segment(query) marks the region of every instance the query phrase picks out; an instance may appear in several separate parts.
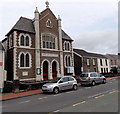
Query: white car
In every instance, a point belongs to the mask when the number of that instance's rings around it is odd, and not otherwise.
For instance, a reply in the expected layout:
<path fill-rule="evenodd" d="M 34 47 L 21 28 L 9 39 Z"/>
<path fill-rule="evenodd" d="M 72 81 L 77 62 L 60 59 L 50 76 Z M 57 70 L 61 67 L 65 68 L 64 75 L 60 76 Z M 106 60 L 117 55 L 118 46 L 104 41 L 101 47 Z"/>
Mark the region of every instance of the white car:
<path fill-rule="evenodd" d="M 45 92 L 54 92 L 56 94 L 60 92 L 58 91 L 66 90 L 70 89 L 77 90 L 77 82 L 75 78 L 71 76 L 66 76 L 57 78 L 51 80 L 50 83 L 47 83 L 42 86 L 42 91 Z"/>

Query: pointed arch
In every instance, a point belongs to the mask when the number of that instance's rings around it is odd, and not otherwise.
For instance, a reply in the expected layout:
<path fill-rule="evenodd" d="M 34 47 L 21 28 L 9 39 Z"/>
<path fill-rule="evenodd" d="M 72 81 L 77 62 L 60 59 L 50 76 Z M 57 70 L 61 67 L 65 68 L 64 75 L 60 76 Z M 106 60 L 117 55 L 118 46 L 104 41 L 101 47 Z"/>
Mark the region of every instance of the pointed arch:
<path fill-rule="evenodd" d="M 59 64 L 57 60 L 52 60 L 51 64 L 52 68 L 52 77 L 53 79 L 57 77 L 58 77 L 59 71 Z"/>
<path fill-rule="evenodd" d="M 24 55 L 23 52 L 20 56 L 20 67 L 24 67 L 25 66 L 24 61 L 25 57 L 24 59 Z"/>

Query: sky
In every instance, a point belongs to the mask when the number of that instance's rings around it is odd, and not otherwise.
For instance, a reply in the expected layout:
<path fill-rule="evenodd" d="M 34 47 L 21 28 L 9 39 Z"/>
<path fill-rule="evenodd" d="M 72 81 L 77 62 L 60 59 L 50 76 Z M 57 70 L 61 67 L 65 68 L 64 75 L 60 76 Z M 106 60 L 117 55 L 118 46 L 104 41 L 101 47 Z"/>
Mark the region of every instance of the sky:
<path fill-rule="evenodd" d="M 57 18 L 59 14 L 62 20 L 62 29 L 74 40 L 73 45 L 74 48 L 83 49 L 89 52 L 97 53 L 102 54 L 117 54 L 118 52 L 118 0 L 48 0 L 50 9 L 51 9 Z M 26 17 L 32 19 L 34 18 L 34 12 L 36 7 L 38 8 L 39 12 L 43 11 L 46 7 L 45 2 L 47 1 L 45 0 L 0 0 L 0 41 L 4 39 L 6 35 L 15 24 L 21 16 Z M 120 45 L 119 48 L 120 50 Z"/>

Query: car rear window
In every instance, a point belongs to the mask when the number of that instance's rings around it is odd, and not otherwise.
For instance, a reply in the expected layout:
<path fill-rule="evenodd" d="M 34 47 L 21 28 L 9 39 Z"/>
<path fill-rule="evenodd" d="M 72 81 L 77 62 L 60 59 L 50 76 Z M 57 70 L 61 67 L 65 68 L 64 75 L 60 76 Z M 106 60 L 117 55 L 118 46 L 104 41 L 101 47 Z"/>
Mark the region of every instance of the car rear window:
<path fill-rule="evenodd" d="M 88 77 L 88 74 L 86 72 L 85 74 L 81 74 L 80 77 Z"/>

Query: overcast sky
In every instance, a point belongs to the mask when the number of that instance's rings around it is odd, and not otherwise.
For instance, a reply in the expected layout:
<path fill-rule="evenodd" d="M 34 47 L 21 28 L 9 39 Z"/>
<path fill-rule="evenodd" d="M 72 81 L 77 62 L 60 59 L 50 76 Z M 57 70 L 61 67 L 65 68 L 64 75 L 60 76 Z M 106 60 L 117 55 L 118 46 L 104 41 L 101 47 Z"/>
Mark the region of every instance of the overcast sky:
<path fill-rule="evenodd" d="M 104 54 L 117 54 L 118 50 L 118 0 L 48 0 L 50 5 L 49 4 L 50 8 L 56 16 L 57 18 L 59 14 L 62 20 L 62 28 L 74 41 L 73 45 L 75 49 L 76 48 L 83 49 L 87 51 L 92 52 Z M 21 16 L 26 17 L 32 19 L 34 18 L 34 15 L 35 7 L 38 7 L 39 12 L 40 12 L 45 9 L 45 1 L 47 0 L 0 0 L 0 40 L 4 39 L 6 37 L 5 36 L 18 20 Z"/>

